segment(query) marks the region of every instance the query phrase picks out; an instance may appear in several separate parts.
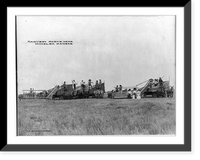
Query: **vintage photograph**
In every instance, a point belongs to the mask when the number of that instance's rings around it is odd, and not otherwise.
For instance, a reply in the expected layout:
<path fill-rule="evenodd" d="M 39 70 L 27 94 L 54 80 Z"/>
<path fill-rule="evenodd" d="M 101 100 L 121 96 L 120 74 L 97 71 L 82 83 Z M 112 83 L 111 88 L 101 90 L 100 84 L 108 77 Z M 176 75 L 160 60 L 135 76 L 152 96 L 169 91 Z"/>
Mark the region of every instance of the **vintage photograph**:
<path fill-rule="evenodd" d="M 17 68 L 16 72 L 17 88 L 17 136 L 26 136 L 97 135 L 176 135 L 176 42 L 176 16 L 132 16 L 123 15 L 107 16 L 59 16 L 53 15 L 49 16 L 24 16 L 16 16 L 16 58 Z"/>

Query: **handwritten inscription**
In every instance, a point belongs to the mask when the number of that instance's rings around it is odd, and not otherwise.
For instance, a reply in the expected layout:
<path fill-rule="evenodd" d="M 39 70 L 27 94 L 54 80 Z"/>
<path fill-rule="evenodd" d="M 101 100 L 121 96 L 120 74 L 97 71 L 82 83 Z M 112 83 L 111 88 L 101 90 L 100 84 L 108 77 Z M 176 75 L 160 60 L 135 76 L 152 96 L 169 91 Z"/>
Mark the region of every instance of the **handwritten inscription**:
<path fill-rule="evenodd" d="M 73 45 L 73 41 L 27 41 L 27 43 L 29 43 L 37 45 Z"/>

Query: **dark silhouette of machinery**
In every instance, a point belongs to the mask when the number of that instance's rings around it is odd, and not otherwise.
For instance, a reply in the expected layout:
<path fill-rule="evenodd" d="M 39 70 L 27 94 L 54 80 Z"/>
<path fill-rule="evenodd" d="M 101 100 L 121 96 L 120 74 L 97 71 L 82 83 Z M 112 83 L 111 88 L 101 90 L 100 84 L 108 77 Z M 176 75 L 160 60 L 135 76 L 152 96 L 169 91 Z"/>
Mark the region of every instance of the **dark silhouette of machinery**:
<path fill-rule="evenodd" d="M 76 86 L 76 88 L 73 87 L 73 84 L 65 84 L 65 83 L 61 86 L 55 86 L 51 91 L 46 98 L 49 99 L 69 99 L 86 98 L 90 98 L 88 97 L 97 98 L 103 98 L 103 96 L 105 92 L 105 83 L 99 83 L 96 85 L 91 86 L 91 84 L 86 84 L 82 83 L 80 86 Z"/>

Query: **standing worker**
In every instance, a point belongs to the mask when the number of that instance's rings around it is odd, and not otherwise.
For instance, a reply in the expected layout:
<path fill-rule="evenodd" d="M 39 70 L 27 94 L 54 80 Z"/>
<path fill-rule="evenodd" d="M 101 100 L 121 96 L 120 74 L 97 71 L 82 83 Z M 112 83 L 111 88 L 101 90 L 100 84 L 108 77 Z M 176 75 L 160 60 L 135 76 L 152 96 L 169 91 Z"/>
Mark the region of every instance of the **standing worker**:
<path fill-rule="evenodd" d="M 137 95 L 137 99 L 141 99 L 141 93 L 138 89 L 136 92 Z"/>
<path fill-rule="evenodd" d="M 118 85 L 115 87 L 116 91 L 117 93 L 119 89 Z"/>
<path fill-rule="evenodd" d="M 90 89 L 92 88 L 92 83 L 90 78 L 88 81 L 89 90 Z"/>
<path fill-rule="evenodd" d="M 132 94 L 131 89 L 128 89 L 128 93 L 127 97 L 130 98 L 132 98 Z"/>
<path fill-rule="evenodd" d="M 96 80 L 95 87 L 97 90 L 99 87 L 98 80 Z"/>
<path fill-rule="evenodd" d="M 85 90 L 85 82 L 82 80 L 80 84 L 81 84 L 81 87 L 84 92 Z"/>
<path fill-rule="evenodd" d="M 97 88 L 101 89 L 102 87 L 102 83 L 100 78 L 99 81 L 99 87 Z"/>
<path fill-rule="evenodd" d="M 63 86 L 66 86 L 66 82 L 65 80 Z"/>
<path fill-rule="evenodd" d="M 65 80 L 63 86 L 64 90 L 66 90 L 66 83 Z M 59 86 L 58 87 L 59 89 Z"/>
<path fill-rule="evenodd" d="M 137 97 L 136 92 L 136 88 L 133 88 L 133 94 L 132 99 L 136 99 Z"/>
<path fill-rule="evenodd" d="M 78 84 L 74 81 L 76 80 L 72 80 L 73 89 L 76 90 L 76 84 Z"/>
<path fill-rule="evenodd" d="M 159 77 L 159 82 L 160 86 L 163 86 L 163 79 L 162 81 L 161 77 Z"/>
<path fill-rule="evenodd" d="M 154 79 L 154 84 L 156 87 L 158 83 L 158 79 Z"/>
<path fill-rule="evenodd" d="M 80 83 L 81 87 L 84 83 L 84 82 L 83 79 Z"/>
<path fill-rule="evenodd" d="M 121 94 L 122 92 L 122 85 L 119 85 L 119 88 Z"/>

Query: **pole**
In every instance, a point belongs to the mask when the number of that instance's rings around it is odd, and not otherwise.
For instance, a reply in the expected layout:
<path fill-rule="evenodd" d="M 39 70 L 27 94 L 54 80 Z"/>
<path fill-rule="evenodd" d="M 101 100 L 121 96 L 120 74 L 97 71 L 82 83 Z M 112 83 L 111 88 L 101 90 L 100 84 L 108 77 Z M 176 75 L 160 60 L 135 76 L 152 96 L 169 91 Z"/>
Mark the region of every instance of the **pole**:
<path fill-rule="evenodd" d="M 135 86 L 137 86 L 146 82 L 150 80 L 146 80 L 146 81 L 140 83 Z"/>

